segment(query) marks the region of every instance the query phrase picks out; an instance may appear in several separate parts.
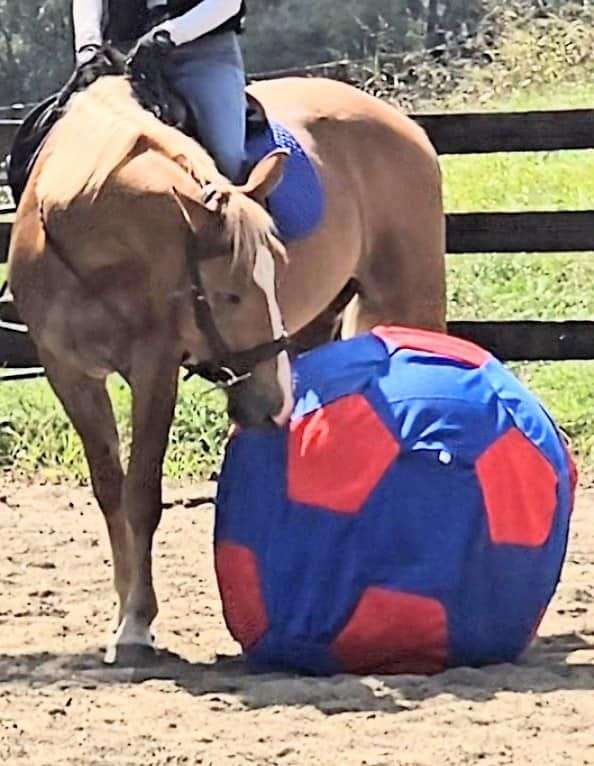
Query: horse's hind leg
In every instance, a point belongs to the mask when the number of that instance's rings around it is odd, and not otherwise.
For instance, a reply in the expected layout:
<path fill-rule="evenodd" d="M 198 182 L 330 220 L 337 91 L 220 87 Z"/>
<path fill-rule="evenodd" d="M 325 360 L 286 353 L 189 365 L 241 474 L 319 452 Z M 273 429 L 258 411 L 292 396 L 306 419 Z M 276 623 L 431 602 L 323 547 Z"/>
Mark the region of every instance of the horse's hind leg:
<path fill-rule="evenodd" d="M 446 328 L 445 221 L 443 213 L 441 190 L 441 178 L 436 159 L 428 155 L 409 168 L 409 173 L 400 179 L 400 186 L 407 191 L 394 199 L 393 207 L 377 223 L 378 231 L 370 237 L 370 250 L 361 261 L 355 275 L 361 288 L 358 296 L 347 308 L 343 322 L 343 337 L 366 331 L 378 323 L 397 324 L 444 332 Z"/>
<path fill-rule="evenodd" d="M 442 332 L 446 331 L 445 263 L 443 237 L 437 229 L 433 241 L 426 242 L 426 236 L 413 238 L 408 241 L 386 241 L 381 249 L 374 255 L 357 276 L 362 290 L 350 303 L 344 313 L 341 333 L 344 338 L 367 331 L 378 324 L 397 324 Z"/>
<path fill-rule="evenodd" d="M 152 575 L 152 542 L 162 514 L 162 467 L 176 401 L 179 357 L 174 355 L 165 338 L 143 338 L 134 351 L 129 381 L 132 391 L 132 441 L 130 457 L 123 488 L 122 501 L 129 527 L 129 551 L 130 585 L 122 619 L 113 645 L 108 652 L 107 660 L 130 663 L 141 662 L 153 643 L 150 627 L 158 611 Z"/>
<path fill-rule="evenodd" d="M 48 380 L 81 438 L 89 466 L 94 493 L 105 518 L 112 550 L 114 569 L 114 583 L 119 599 L 118 624 L 128 595 L 129 577 L 126 519 L 121 504 L 123 476 L 119 453 L 119 439 L 111 402 L 104 381 L 89 377 L 40 349 L 40 356 L 46 370 Z"/>

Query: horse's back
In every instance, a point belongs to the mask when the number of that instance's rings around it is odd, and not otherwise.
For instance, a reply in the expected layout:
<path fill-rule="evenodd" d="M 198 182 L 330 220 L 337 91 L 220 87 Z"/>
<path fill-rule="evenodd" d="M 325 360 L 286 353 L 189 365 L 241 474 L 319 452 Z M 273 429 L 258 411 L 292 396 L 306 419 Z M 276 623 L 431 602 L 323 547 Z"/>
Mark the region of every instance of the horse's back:
<path fill-rule="evenodd" d="M 364 205 L 369 215 L 384 217 L 383 206 L 378 207 L 377 202 L 390 200 L 392 210 L 396 205 L 405 210 L 409 203 L 422 209 L 427 200 L 432 204 L 440 195 L 441 179 L 437 154 L 423 129 L 414 121 L 392 105 L 347 84 L 323 78 L 287 78 L 260 82 L 250 86 L 250 91 L 263 105 L 269 118 L 283 124 L 294 133 L 316 164 L 330 196 L 343 197 L 347 188 L 355 198 L 374 200 L 376 205 Z M 427 189 L 432 189 L 431 200 L 427 199 Z M 345 210 L 336 211 L 344 220 Z"/>
<path fill-rule="evenodd" d="M 325 78 L 308 78 L 292 77 L 258 82 L 250 85 L 249 90 L 264 106 L 268 116 L 285 124 L 291 129 L 311 131 L 317 137 L 330 130 L 334 140 L 343 133 L 352 139 L 361 131 L 369 140 L 371 132 L 396 145 L 414 146 L 433 159 L 435 152 L 424 131 L 417 123 L 391 104 L 373 96 L 351 85 Z"/>

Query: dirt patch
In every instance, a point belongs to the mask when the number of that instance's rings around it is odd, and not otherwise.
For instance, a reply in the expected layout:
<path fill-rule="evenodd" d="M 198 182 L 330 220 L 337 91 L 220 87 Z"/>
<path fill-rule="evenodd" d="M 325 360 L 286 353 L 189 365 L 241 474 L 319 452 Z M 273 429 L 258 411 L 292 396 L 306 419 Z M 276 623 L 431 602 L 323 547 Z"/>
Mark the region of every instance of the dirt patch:
<path fill-rule="evenodd" d="M 594 764 L 594 721 L 592 710 L 594 679 L 594 491 L 583 491 L 578 498 L 570 548 L 562 583 L 540 630 L 540 638 L 519 665 L 503 665 L 477 670 L 462 667 L 433 677 L 402 676 L 317 679 L 247 672 L 223 623 L 211 560 L 213 484 L 168 488 L 168 504 L 158 538 L 155 575 L 162 608 L 157 622 L 158 644 L 167 647 L 157 667 L 135 671 L 101 666 L 101 655 L 114 607 L 108 546 L 101 517 L 87 489 L 5 482 L 0 492 L 0 760 L 7 764 L 55 765 L 250 764 L 288 766 L 339 764 L 346 766 L 405 766 L 533 764 Z"/>

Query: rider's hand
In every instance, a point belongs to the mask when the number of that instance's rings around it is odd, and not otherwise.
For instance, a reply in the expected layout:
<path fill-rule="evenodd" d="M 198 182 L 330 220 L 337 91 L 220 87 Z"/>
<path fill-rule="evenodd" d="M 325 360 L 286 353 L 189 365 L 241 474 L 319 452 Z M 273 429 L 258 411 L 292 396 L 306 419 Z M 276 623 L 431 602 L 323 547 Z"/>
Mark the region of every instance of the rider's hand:
<path fill-rule="evenodd" d="M 90 44 L 82 47 L 76 54 L 76 68 L 75 75 L 76 89 L 80 90 L 90 86 L 93 82 L 112 68 L 110 60 L 102 46 L 94 44 Z"/>
<path fill-rule="evenodd" d="M 101 45 L 96 43 L 83 45 L 76 53 L 76 63 L 77 67 L 83 66 L 93 60 L 101 50 Z"/>
<path fill-rule="evenodd" d="M 155 65 L 155 61 L 159 59 L 173 48 L 174 44 L 169 33 L 164 30 L 151 30 L 140 38 L 128 56 L 126 63 L 126 68 L 129 73 L 141 73 L 150 69 Z"/>
<path fill-rule="evenodd" d="M 80 48 L 76 53 L 76 66 L 74 72 L 58 94 L 57 107 L 62 107 L 74 93 L 83 90 L 88 87 L 100 77 L 106 74 L 122 74 L 124 70 L 124 59 L 116 50 L 97 44 L 89 44 Z"/>
<path fill-rule="evenodd" d="M 166 124 L 182 129 L 187 119 L 187 111 L 180 99 L 170 88 L 167 82 L 163 65 L 167 58 L 168 54 L 175 46 L 167 30 L 153 28 L 150 32 L 139 39 L 136 45 L 127 58 L 125 72 L 131 84 L 137 100 L 142 106 Z"/>

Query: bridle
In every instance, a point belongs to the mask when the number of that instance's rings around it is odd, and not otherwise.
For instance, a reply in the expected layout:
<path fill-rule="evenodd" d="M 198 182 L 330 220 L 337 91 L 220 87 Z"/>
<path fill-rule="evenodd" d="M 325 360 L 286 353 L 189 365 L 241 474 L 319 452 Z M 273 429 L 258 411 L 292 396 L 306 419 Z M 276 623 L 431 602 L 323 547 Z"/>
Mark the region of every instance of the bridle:
<path fill-rule="evenodd" d="M 290 341 L 285 329 L 279 338 L 242 351 L 232 351 L 221 335 L 214 320 L 205 292 L 199 269 L 199 261 L 195 253 L 195 238 L 189 228 L 186 250 L 186 262 L 191 281 L 192 301 L 195 322 L 198 330 L 204 334 L 212 354 L 211 358 L 194 364 L 183 364 L 187 371 L 185 380 L 197 374 L 223 388 L 229 388 L 249 378 L 257 364 L 271 359 L 289 348 Z M 222 252 L 210 256 L 210 258 L 225 257 Z"/>
<path fill-rule="evenodd" d="M 198 375 L 214 383 L 217 388 L 230 388 L 251 377 L 252 371 L 257 364 L 271 359 L 290 348 L 291 342 L 284 329 L 280 337 L 245 350 L 232 351 L 220 334 L 214 320 L 210 306 L 206 297 L 195 253 L 195 239 L 192 229 L 187 229 L 186 262 L 191 281 L 192 300 L 195 322 L 198 330 L 205 335 L 212 354 L 212 358 L 193 364 L 182 362 L 182 366 L 187 370 L 185 380 Z M 39 209 L 40 221 L 47 239 L 56 255 L 64 266 L 75 276 L 83 288 L 88 289 L 85 281 L 74 265 L 63 257 L 62 253 L 47 227 L 42 204 Z M 125 321 L 115 306 L 107 306 L 111 311 Z M 207 257 L 211 258 L 224 257 L 225 253 L 217 253 Z"/>

